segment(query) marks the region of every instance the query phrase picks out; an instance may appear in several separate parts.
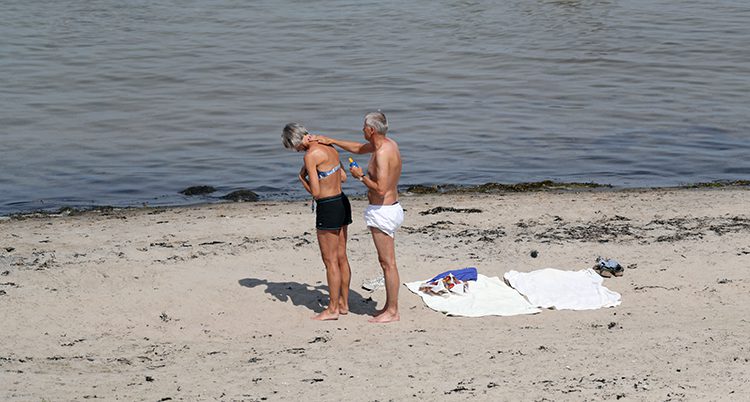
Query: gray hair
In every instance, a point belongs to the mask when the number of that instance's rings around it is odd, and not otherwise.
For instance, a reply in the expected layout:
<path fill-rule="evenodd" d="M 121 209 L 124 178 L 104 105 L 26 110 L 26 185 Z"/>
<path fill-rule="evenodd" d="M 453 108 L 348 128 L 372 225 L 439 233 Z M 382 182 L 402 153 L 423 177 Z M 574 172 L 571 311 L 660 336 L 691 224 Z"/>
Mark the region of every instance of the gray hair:
<path fill-rule="evenodd" d="M 303 141 L 305 136 L 309 134 L 305 127 L 298 123 L 289 123 L 284 127 L 282 135 L 282 142 L 285 148 L 290 149 L 296 149 Z"/>
<path fill-rule="evenodd" d="M 372 112 L 368 113 L 365 117 L 364 124 L 375 129 L 379 133 L 385 135 L 388 129 L 388 125 L 386 117 L 383 112 L 377 111 L 379 112 Z"/>

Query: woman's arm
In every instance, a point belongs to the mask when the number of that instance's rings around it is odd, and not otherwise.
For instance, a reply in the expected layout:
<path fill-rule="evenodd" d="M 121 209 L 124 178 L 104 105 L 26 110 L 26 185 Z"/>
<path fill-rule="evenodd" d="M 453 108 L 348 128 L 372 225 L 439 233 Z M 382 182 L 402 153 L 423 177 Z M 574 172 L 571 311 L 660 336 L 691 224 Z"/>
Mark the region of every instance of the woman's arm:
<path fill-rule="evenodd" d="M 340 170 L 339 168 L 341 180 L 342 183 L 346 182 L 347 178 L 347 175 L 344 168 L 343 163 L 340 162 Z"/>
<path fill-rule="evenodd" d="M 317 166 L 320 162 L 321 157 L 325 157 L 326 156 L 318 152 L 308 151 L 304 157 L 305 167 L 308 173 L 308 183 L 310 188 L 309 191 L 312 196 L 316 199 L 319 197 L 320 192 L 320 188 L 319 181 L 317 173 Z"/>
<path fill-rule="evenodd" d="M 304 176 L 307 176 L 307 169 L 305 165 L 304 164 L 300 170 L 298 177 L 300 181 L 303 185 L 305 189 L 307 192 L 312 194 L 312 191 L 309 183 L 307 178 Z"/>

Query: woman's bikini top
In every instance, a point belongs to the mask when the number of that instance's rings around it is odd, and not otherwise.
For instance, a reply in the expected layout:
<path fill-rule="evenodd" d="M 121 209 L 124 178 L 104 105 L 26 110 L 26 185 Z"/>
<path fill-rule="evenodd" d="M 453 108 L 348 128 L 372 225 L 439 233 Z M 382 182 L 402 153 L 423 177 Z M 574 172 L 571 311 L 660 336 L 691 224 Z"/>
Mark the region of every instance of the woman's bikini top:
<path fill-rule="evenodd" d="M 338 171 L 340 167 L 340 164 L 338 164 L 330 170 L 321 172 L 322 171 L 318 171 L 318 178 L 321 179 L 331 175 Z"/>

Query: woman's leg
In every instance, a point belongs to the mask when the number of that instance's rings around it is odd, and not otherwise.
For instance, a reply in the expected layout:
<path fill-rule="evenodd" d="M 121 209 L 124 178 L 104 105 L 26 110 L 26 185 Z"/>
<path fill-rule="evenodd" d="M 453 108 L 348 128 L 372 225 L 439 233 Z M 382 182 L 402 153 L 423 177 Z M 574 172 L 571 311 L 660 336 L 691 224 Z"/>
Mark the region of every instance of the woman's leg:
<path fill-rule="evenodd" d="M 317 235 L 322 258 L 326 268 L 326 275 L 329 288 L 329 294 L 330 298 L 328 308 L 312 318 L 316 320 L 334 320 L 338 318 L 339 314 L 339 306 L 341 282 L 341 274 L 338 259 L 338 250 L 339 234 L 340 230 L 318 230 Z"/>
<path fill-rule="evenodd" d="M 340 314 L 347 314 L 349 309 L 348 305 L 351 274 L 346 248 L 347 246 L 348 226 L 343 226 L 339 232 L 338 243 L 338 263 L 341 275 L 339 310 Z"/>

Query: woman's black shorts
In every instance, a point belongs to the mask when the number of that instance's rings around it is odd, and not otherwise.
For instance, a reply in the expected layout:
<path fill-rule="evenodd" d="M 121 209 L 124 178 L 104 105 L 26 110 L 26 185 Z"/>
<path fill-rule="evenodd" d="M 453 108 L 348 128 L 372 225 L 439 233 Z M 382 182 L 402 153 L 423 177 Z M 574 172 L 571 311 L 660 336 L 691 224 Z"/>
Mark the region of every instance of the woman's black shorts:
<path fill-rule="evenodd" d="M 335 196 L 323 198 L 316 201 L 317 205 L 316 212 L 316 229 L 321 230 L 336 230 L 344 226 L 352 223 L 351 210 L 350 202 L 345 194 L 342 193 Z"/>

